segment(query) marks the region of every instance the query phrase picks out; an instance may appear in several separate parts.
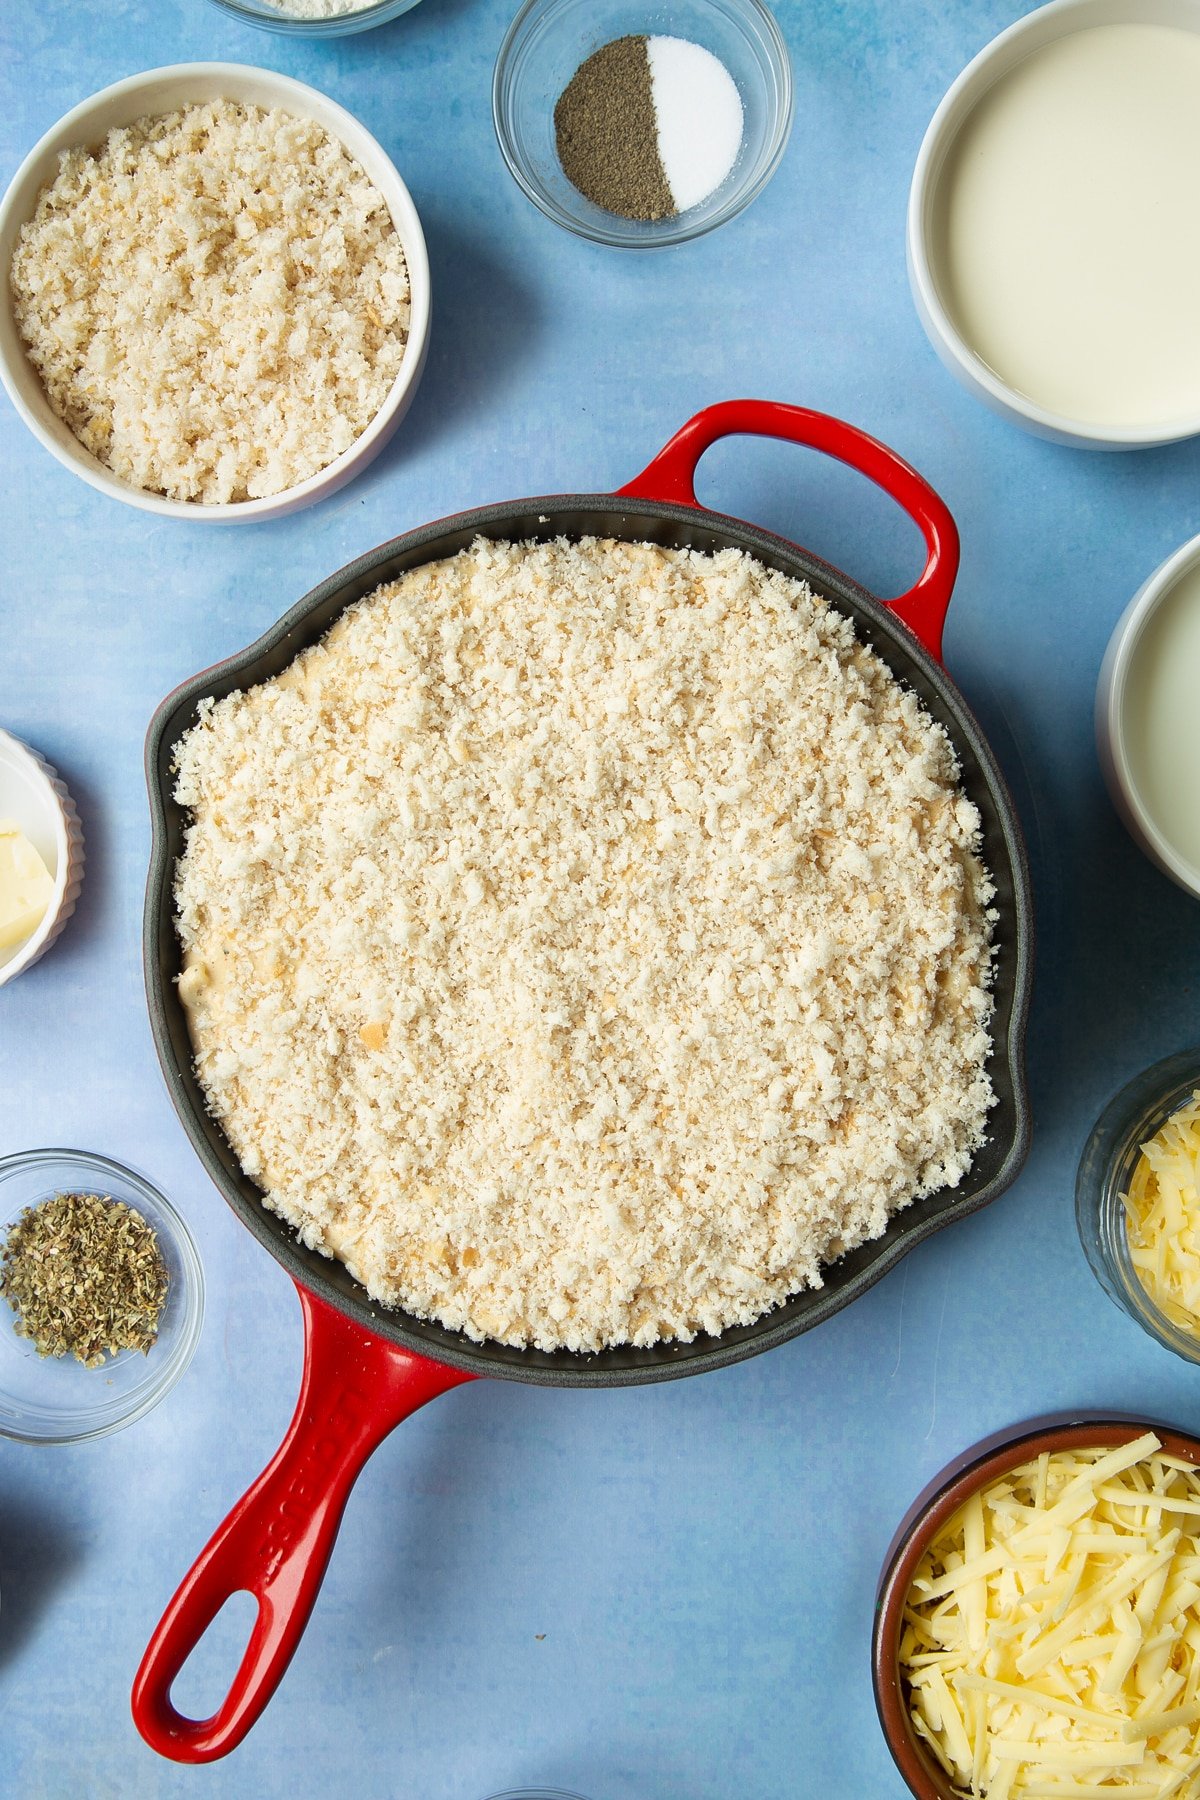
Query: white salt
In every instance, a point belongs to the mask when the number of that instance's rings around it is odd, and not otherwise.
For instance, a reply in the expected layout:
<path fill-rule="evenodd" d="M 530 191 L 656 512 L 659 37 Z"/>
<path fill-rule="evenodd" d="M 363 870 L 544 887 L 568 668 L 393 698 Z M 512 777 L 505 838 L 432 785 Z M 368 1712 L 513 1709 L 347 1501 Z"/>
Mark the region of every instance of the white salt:
<path fill-rule="evenodd" d="M 709 196 L 724 181 L 734 166 L 742 142 L 743 110 L 737 86 L 722 62 L 703 46 L 675 36 L 649 36 L 647 46 L 661 163 L 677 209 L 682 213 Z"/>

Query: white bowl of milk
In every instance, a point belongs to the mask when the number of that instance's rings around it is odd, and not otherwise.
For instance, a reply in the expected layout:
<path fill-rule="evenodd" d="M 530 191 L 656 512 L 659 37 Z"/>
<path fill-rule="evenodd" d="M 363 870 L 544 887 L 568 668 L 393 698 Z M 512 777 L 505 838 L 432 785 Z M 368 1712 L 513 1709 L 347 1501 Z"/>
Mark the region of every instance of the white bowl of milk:
<path fill-rule="evenodd" d="M 909 276 L 919 316 L 939 357 L 970 391 L 999 413 L 1044 437 L 1082 447 L 1116 449 L 1166 443 L 1200 433 L 1200 209 L 1195 202 L 1200 153 L 1200 0 L 1053 0 L 1000 34 L 971 62 L 947 93 L 924 136 L 911 187 L 907 229 Z"/>
<path fill-rule="evenodd" d="M 1157 569 L 1130 602 L 1112 634 L 1101 666 L 1095 709 L 1097 747 L 1104 776 L 1115 805 L 1135 841 L 1161 869 L 1187 891 L 1200 897 L 1200 538 L 1194 536 Z"/>

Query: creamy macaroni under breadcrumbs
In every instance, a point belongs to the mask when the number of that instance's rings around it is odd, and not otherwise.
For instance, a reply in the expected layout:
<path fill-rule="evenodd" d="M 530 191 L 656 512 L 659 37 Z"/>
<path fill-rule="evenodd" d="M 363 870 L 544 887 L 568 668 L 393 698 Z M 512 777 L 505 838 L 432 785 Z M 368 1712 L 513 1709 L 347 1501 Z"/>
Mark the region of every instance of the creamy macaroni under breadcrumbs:
<path fill-rule="evenodd" d="M 177 798 L 191 813 L 175 894 L 186 968 L 181 980 L 202 1088 L 244 1168 L 306 1243 L 343 1260 L 376 1298 L 484 1340 L 580 1350 L 693 1336 L 748 1322 L 803 1287 L 915 1197 L 960 1180 L 981 1140 L 993 1096 L 987 1075 L 992 884 L 979 859 L 980 826 L 944 732 L 820 597 L 733 549 L 712 555 L 607 540 L 488 543 L 409 573 L 356 605 L 276 680 L 212 703 L 177 747 Z"/>
<path fill-rule="evenodd" d="M 234 502 L 276 494 L 316 474 L 350 447 L 379 411 L 401 367 L 409 323 L 409 283 L 403 250 L 387 205 L 358 162 L 317 122 L 276 110 L 217 100 L 112 130 L 99 150 L 71 149 L 19 235 L 9 273 L 16 323 L 54 411 L 93 455 L 123 481 L 179 501 Z"/>

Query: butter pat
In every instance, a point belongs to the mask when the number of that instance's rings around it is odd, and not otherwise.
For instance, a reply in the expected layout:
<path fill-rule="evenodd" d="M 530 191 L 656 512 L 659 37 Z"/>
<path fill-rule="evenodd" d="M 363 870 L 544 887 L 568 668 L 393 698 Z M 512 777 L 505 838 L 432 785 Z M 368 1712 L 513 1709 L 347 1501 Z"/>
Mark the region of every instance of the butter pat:
<path fill-rule="evenodd" d="M 22 942 L 36 930 L 52 901 L 55 884 L 38 851 L 12 820 L 0 819 L 0 949 L 9 948 Z"/>

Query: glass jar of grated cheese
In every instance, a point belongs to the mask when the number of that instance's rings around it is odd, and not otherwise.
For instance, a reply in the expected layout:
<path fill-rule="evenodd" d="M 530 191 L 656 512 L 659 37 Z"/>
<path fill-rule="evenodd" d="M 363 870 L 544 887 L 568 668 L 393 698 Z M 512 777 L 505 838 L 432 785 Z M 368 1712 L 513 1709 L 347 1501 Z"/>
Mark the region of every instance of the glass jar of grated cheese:
<path fill-rule="evenodd" d="M 1200 1363 L 1200 1197 L 1196 1186 L 1200 1171 L 1200 1106 L 1194 1100 L 1200 1085 L 1200 1049 L 1189 1049 L 1157 1063 L 1122 1088 L 1104 1108 L 1083 1149 L 1076 1180 L 1076 1218 L 1080 1239 L 1091 1268 L 1110 1298 L 1160 1344 L 1192 1363 Z M 1160 1192 L 1155 1166 L 1163 1177 Z"/>

